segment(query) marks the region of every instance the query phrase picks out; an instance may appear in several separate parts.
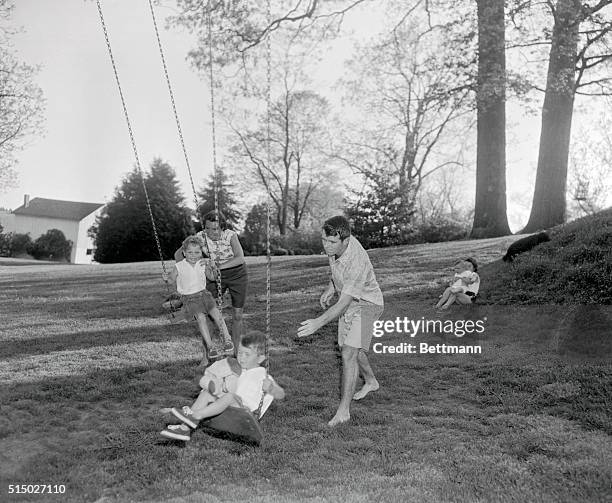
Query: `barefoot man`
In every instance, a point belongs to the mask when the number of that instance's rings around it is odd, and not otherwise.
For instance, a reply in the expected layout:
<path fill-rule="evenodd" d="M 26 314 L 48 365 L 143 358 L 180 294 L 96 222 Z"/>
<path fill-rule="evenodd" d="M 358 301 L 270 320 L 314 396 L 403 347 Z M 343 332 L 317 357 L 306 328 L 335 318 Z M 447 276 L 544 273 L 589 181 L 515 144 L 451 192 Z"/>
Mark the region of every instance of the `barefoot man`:
<path fill-rule="evenodd" d="M 369 392 L 378 390 L 379 386 L 367 357 L 372 335 L 373 324 L 383 312 L 383 296 L 375 277 L 374 271 L 368 255 L 357 239 L 351 235 L 348 220 L 342 216 L 336 216 L 325 221 L 322 231 L 322 240 L 324 249 L 329 258 L 331 270 L 331 279 L 327 289 L 321 294 L 320 303 L 325 312 L 317 318 L 303 321 L 298 331 L 298 337 L 304 337 L 312 334 L 328 323 L 338 318 L 338 342 L 342 355 L 342 386 L 340 403 L 336 415 L 327 423 L 331 428 L 350 419 L 350 404 L 352 399 L 358 400 L 364 398 Z M 355 389 L 359 373 L 363 376 L 365 382 L 362 388 L 355 393 Z M 339 298 L 335 304 L 330 305 L 335 292 L 338 292 Z"/>

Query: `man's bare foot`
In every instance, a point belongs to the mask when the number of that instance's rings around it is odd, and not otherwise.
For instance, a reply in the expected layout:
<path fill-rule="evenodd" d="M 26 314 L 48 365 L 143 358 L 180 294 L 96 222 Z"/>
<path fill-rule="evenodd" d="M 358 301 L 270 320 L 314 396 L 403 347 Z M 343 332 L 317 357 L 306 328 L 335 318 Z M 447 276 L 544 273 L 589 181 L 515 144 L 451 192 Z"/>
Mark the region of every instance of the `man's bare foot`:
<path fill-rule="evenodd" d="M 330 427 L 334 427 L 338 425 L 349 421 L 350 419 L 350 414 L 347 412 L 346 414 L 342 414 L 338 413 L 328 422 L 328 426 Z"/>
<path fill-rule="evenodd" d="M 374 380 L 374 381 L 370 383 L 366 382 L 361 389 L 354 394 L 353 398 L 354 400 L 358 400 L 362 399 L 370 392 L 376 391 L 380 388 L 378 381 Z"/>

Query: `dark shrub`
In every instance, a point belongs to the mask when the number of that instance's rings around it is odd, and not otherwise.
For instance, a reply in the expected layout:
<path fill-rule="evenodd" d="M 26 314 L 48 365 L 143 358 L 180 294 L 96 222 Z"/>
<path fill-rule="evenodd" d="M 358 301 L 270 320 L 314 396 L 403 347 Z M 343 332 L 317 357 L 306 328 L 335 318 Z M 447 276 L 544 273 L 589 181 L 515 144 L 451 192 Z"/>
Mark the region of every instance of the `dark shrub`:
<path fill-rule="evenodd" d="M 63 232 L 57 229 L 51 229 L 37 239 L 30 247 L 28 251 L 35 259 L 44 260 L 69 261 L 72 247 L 72 242 L 67 240 Z"/>
<path fill-rule="evenodd" d="M 440 217 L 438 219 L 420 224 L 416 227 L 413 235 L 409 241 L 413 243 L 430 243 L 451 241 L 464 239 L 468 236 L 469 225 L 465 222 L 452 219 L 448 217 Z"/>
<path fill-rule="evenodd" d="M 28 251 L 31 247 L 33 243 L 29 234 L 22 234 L 16 233 L 12 234 L 10 242 L 10 257 L 18 257 L 23 256 L 28 254 Z"/>
<path fill-rule="evenodd" d="M 10 233 L 4 233 L 4 229 L 0 223 L 0 257 L 10 257 L 10 245 L 12 234 Z"/>

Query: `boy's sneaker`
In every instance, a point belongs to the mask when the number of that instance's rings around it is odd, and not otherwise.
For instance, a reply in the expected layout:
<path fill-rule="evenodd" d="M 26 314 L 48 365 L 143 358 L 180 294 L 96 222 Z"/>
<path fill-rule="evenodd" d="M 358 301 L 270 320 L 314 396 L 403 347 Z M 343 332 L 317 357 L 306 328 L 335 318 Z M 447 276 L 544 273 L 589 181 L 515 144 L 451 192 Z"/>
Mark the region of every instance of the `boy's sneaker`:
<path fill-rule="evenodd" d="M 196 429 L 199 423 L 199 420 L 193 417 L 193 412 L 189 406 L 185 406 L 180 409 L 176 408 L 172 408 L 170 412 L 176 417 L 184 423 L 193 429 Z"/>
<path fill-rule="evenodd" d="M 164 437 L 176 440 L 188 441 L 190 440 L 191 430 L 187 429 L 183 424 L 173 425 L 169 425 L 163 430 L 159 433 Z"/>
<path fill-rule="evenodd" d="M 235 347 L 231 339 L 227 341 L 225 341 L 223 348 L 223 352 L 226 354 L 233 354 L 234 352 Z"/>
<path fill-rule="evenodd" d="M 208 351 L 208 355 L 209 359 L 215 359 L 220 357 L 221 355 L 218 350 L 214 347 L 213 347 Z"/>

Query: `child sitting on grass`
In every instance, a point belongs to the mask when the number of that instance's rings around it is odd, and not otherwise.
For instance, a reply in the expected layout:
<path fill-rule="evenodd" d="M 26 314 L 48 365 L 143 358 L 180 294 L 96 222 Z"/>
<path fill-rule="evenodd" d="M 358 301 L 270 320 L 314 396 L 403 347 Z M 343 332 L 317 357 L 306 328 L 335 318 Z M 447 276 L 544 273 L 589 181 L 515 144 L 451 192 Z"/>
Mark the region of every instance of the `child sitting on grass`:
<path fill-rule="evenodd" d="M 234 345 L 222 315 L 210 293 L 206 288 L 206 280 L 211 278 L 214 273 L 210 268 L 208 262 L 203 259 L 202 247 L 204 243 L 196 236 L 189 236 L 184 240 L 181 248 L 186 260 L 178 261 L 168 275 L 165 271 L 162 275 L 165 282 L 171 281 L 175 283 L 182 302 L 182 315 L 187 321 L 196 320 L 205 346 L 205 361 L 206 359 L 206 348 L 208 348 L 208 357 L 215 358 L 220 356 L 219 351 L 213 346 L 207 323 L 207 314 L 213 319 L 219 330 L 224 340 L 223 352 L 231 355 L 234 351 Z"/>
<path fill-rule="evenodd" d="M 455 266 L 456 273 L 448 288 L 444 292 L 435 307 L 442 310 L 447 309 L 455 302 L 462 304 L 471 304 L 479 289 L 480 279 L 477 273 L 478 267 L 476 261 L 472 258 L 467 258 L 456 263 Z"/>
<path fill-rule="evenodd" d="M 282 399 L 286 396 L 284 391 L 260 365 L 265 360 L 265 334 L 258 331 L 249 331 L 242 338 L 238 348 L 237 359 L 240 366 L 240 373 L 232 386 L 231 380 L 224 381 L 229 385 L 227 391 L 216 386 L 210 386 L 212 381 L 206 377 L 199 382 L 203 388 L 193 405 L 180 408 L 162 409 L 163 412 L 170 412 L 184 424 L 176 425 L 170 425 L 162 431 L 161 435 L 168 438 L 186 441 L 190 440 L 191 429 L 196 429 L 201 420 L 218 415 L 231 406 L 244 408 L 253 412 L 258 410 L 260 405 L 267 406 L 273 399 Z M 270 398 L 267 405 L 266 398 Z"/>

